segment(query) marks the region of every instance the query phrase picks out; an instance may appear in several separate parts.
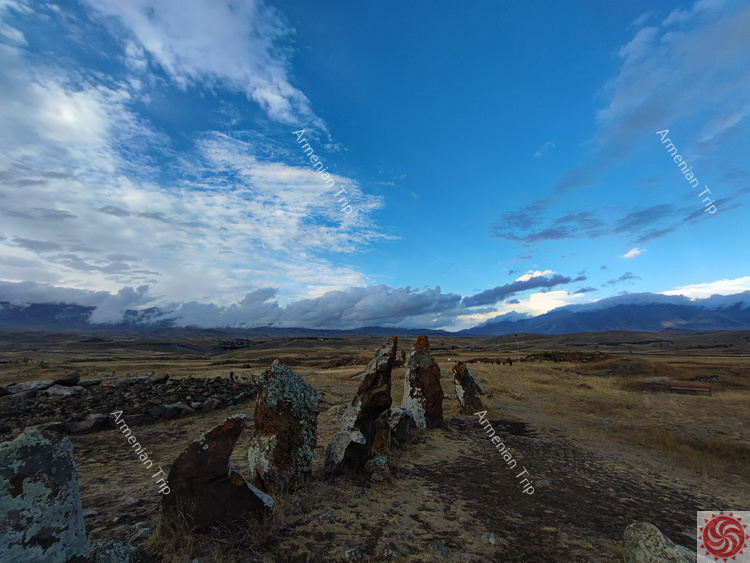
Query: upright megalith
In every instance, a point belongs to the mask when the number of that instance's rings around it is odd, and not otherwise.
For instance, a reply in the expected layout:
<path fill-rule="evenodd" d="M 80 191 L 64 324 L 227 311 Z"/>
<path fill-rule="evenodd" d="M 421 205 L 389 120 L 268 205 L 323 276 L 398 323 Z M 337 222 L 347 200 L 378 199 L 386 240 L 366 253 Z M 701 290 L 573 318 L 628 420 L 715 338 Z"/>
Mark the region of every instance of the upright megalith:
<path fill-rule="evenodd" d="M 472 414 L 478 411 L 483 407 L 479 396 L 482 391 L 481 386 L 470 370 L 469 366 L 458 360 L 453 368 L 453 373 L 457 399 L 458 399 L 460 411 L 464 414 Z"/>
<path fill-rule="evenodd" d="M 258 394 L 254 415 L 255 429 L 248 451 L 248 459 L 252 473 L 251 479 L 268 490 L 282 490 L 294 487 L 312 471 L 313 451 L 317 442 L 317 419 L 319 400 L 318 395 L 314 388 L 286 366 L 275 360 L 271 367 L 255 378 L 255 384 Z"/>
<path fill-rule="evenodd" d="M 429 342 L 427 336 L 419 336 L 416 341 L 407 359 L 402 406 L 411 411 L 418 428 L 438 428 L 443 426 L 443 420 L 442 403 L 444 395 L 440 382 L 440 368 L 429 353 Z"/>
<path fill-rule="evenodd" d="M 378 417 L 384 412 L 390 408 L 392 402 L 391 393 L 391 372 L 396 359 L 397 343 L 397 337 L 392 335 L 383 345 L 368 365 L 364 373 L 364 377 L 352 401 L 342 416 L 342 430 L 356 429 L 361 432 L 370 446 L 373 444 L 375 436 L 375 424 Z"/>
<path fill-rule="evenodd" d="M 355 396 L 342 416 L 341 430 L 336 434 L 327 448 L 324 472 L 328 477 L 337 474 L 344 469 L 357 471 L 363 468 L 365 463 L 373 456 L 372 449 L 376 434 L 376 422 L 382 413 L 388 410 L 392 404 L 391 391 L 391 373 L 396 360 L 397 344 L 397 337 L 392 336 L 383 345 L 368 365 Z"/>
<path fill-rule="evenodd" d="M 86 536 L 81 500 L 77 482 L 72 444 L 66 436 L 53 432 L 28 429 L 15 437 L 0 444 L 0 561 L 47 561 L 80 562 L 89 561 L 89 543 Z"/>
<path fill-rule="evenodd" d="M 162 497 L 162 507 L 165 516 L 172 520 L 183 518 L 191 528 L 202 529 L 221 523 L 228 524 L 239 521 L 245 515 L 250 514 L 260 517 L 270 513 L 274 505 L 273 499 L 246 481 L 229 462 L 237 440 L 246 423 L 246 415 L 236 415 L 229 418 L 191 443 L 176 459 L 172 465 L 167 480 L 169 492 Z"/>

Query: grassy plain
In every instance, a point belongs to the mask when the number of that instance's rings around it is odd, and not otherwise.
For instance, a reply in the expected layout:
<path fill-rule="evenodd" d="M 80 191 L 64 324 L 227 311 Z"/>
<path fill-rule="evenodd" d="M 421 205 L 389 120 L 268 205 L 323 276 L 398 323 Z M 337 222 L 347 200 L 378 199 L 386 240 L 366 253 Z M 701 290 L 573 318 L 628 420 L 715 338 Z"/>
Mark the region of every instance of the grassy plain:
<path fill-rule="evenodd" d="M 84 506 L 95 512 L 86 518 L 91 538 L 117 538 L 146 546 L 154 558 L 170 561 L 336 561 L 340 560 L 443 561 L 621 561 L 622 531 L 633 521 L 651 521 L 676 542 L 694 548 L 696 510 L 750 510 L 750 332 L 687 334 L 606 333 L 554 336 L 520 335 L 518 351 L 514 337 L 431 338 L 432 352 L 441 369 L 445 394 L 455 395 L 450 367 L 457 361 L 485 360 L 469 365 L 488 390 L 483 397 L 488 417 L 520 465 L 509 470 L 477 422 L 478 416 L 460 415 L 454 397 L 444 401 L 446 428 L 425 433 L 423 443 L 387 452 L 394 472 L 392 481 L 369 486 L 355 480 L 323 481 L 320 474 L 325 446 L 338 428 L 338 416 L 328 408 L 351 401 L 361 372 L 385 337 L 364 336 L 339 339 L 270 339 L 189 334 L 108 338 L 32 333 L 4 333 L 0 339 L 0 386 L 16 381 L 50 378 L 74 369 L 87 378 L 168 372 L 175 377 L 215 377 L 231 370 L 244 376 L 264 369 L 278 357 L 312 384 L 322 396 L 315 474 L 302 489 L 279 497 L 275 516 L 262 526 L 250 522 L 247 534 L 180 535 L 178 541 L 165 532 L 139 536 L 135 524 L 157 529 L 159 496 L 148 474 L 114 430 L 72 436 Z M 190 441 L 238 410 L 252 416 L 253 400 L 241 406 L 137 427 L 134 431 L 164 470 Z M 604 352 L 609 359 L 594 363 L 541 361 L 499 365 L 488 361 L 546 351 Z M 711 381 L 713 396 L 669 393 L 669 380 L 697 380 Z M 232 456 L 240 471 L 246 468 L 245 450 L 252 432 L 251 424 Z M 393 404 L 400 404 L 404 368 L 393 371 Z M 536 492 L 524 495 L 517 476 L 525 466 Z M 410 350 L 414 337 L 399 338 L 399 349 Z"/>

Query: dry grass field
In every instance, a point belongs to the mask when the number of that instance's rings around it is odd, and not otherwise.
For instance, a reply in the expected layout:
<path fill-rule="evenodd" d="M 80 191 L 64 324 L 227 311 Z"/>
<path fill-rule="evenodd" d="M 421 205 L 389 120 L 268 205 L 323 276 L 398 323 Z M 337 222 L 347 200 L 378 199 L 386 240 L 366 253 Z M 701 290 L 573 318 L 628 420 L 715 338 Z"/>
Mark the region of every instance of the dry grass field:
<path fill-rule="evenodd" d="M 359 383 L 355 378 L 386 337 L 352 337 L 344 339 L 233 339 L 184 335 L 174 338 L 87 338 L 79 335 L 3 334 L 0 340 L 0 384 L 49 378 L 75 368 L 85 378 L 167 371 L 174 377 L 214 377 L 230 371 L 250 376 L 279 358 L 311 383 L 322 397 L 315 473 L 303 488 L 279 497 L 275 515 L 262 525 L 249 521 L 247 531 L 204 535 L 158 531 L 159 496 L 148 474 L 114 429 L 72 436 L 84 506 L 88 510 L 87 527 L 90 537 L 121 539 L 145 547 L 155 561 L 193 561 L 621 561 L 623 529 L 634 521 L 651 521 L 675 542 L 694 548 L 696 510 L 750 510 L 750 333 L 723 332 L 700 334 L 647 334 L 615 333 L 520 337 L 518 352 L 513 337 L 473 338 L 431 337 L 432 354 L 440 364 L 444 393 L 455 395 L 450 367 L 457 361 L 486 360 L 469 366 L 488 390 L 483 399 L 489 419 L 519 465 L 510 470 L 478 424 L 478 416 L 460 415 L 454 397 L 444 401 L 446 428 L 424 433 L 422 443 L 386 452 L 393 469 L 393 480 L 370 485 L 353 479 L 321 480 L 323 450 L 338 428 L 338 416 L 329 408 L 349 402 Z M 136 427 L 134 431 L 164 470 L 189 442 L 237 411 L 253 416 L 253 400 L 239 406 Z M 485 361 L 548 351 L 603 352 L 609 357 L 601 362 L 515 362 L 510 366 Z M 669 380 L 695 380 L 711 381 L 712 395 L 669 393 Z M 243 435 L 232 458 L 241 471 L 247 467 L 245 453 L 253 425 Z M 404 368 L 393 371 L 393 404 L 400 404 Z M 516 474 L 525 466 L 535 494 L 524 494 Z M 414 337 L 399 338 L 399 349 L 410 350 Z"/>

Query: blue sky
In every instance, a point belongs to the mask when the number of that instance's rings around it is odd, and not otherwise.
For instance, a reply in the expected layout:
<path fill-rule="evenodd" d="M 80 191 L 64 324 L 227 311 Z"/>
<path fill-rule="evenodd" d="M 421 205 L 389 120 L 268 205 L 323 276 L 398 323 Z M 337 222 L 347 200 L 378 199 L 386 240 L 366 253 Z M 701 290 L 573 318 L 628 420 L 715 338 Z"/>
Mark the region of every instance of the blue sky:
<path fill-rule="evenodd" d="M 163 307 L 179 324 L 211 326 L 242 324 L 343 328 L 372 325 L 461 329 L 511 311 L 534 315 L 627 292 L 677 293 L 693 298 L 750 291 L 748 228 L 750 118 L 750 4 L 729 0 L 609 3 L 544 2 L 508 4 L 495 1 L 367 4 L 196 0 L 86 0 L 57 3 L 0 0 L 0 300 L 73 302 L 98 306 L 93 321 L 116 322 L 124 308 Z M 663 130 L 700 182 L 700 191 L 689 185 L 657 131 Z M 313 167 L 294 131 L 300 131 L 336 184 L 332 190 Z M 344 187 L 352 213 L 344 213 L 335 193 Z M 704 186 L 708 186 L 716 212 L 705 211 Z"/>

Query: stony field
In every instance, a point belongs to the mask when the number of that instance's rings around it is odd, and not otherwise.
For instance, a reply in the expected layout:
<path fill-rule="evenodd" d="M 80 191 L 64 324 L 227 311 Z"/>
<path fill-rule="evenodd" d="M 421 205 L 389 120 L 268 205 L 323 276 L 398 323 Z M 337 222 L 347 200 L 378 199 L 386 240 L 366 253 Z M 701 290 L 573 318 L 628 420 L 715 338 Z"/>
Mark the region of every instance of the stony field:
<path fill-rule="evenodd" d="M 0 432 L 39 422 L 80 423 L 121 403 L 124 412 L 140 416 L 131 427 L 164 471 L 190 442 L 234 413 L 248 414 L 249 423 L 231 457 L 241 473 L 247 472 L 247 449 L 253 430 L 254 393 L 247 380 L 279 358 L 316 389 L 321 399 L 313 475 L 296 490 L 278 495 L 273 515 L 261 524 L 250 522 L 245 532 L 173 533 L 159 526 L 160 496 L 150 476 L 113 426 L 105 423 L 86 429 L 67 427 L 73 444 L 89 538 L 121 540 L 143 548 L 154 561 L 592 561 L 622 561 L 623 532 L 631 522 L 652 522 L 674 542 L 694 549 L 696 510 L 750 510 L 750 346 L 747 333 L 719 333 L 696 335 L 610 333 L 553 337 L 521 336 L 518 350 L 514 338 L 430 338 L 432 355 L 440 367 L 445 427 L 420 433 L 420 442 L 402 449 L 379 446 L 391 465 L 391 477 L 376 483 L 357 478 L 322 479 L 323 451 L 340 426 L 341 406 L 350 402 L 359 385 L 359 375 L 386 337 L 334 339 L 228 339 L 207 337 L 109 339 L 67 335 L 5 334 L 0 347 L 0 387 L 11 388 L 25 382 L 63 378 L 76 371 L 81 381 L 103 380 L 71 395 L 0 397 Z M 457 360 L 466 361 L 487 392 L 481 396 L 488 419 L 518 463 L 510 470 L 479 423 L 480 416 L 460 413 L 451 371 Z M 710 383 L 712 395 L 669 393 L 674 381 Z M 404 366 L 392 369 L 394 406 L 402 401 Z M 518 473 L 524 467 L 535 490 L 525 495 Z M 414 336 L 399 338 L 398 350 L 411 350 Z M 164 417 L 164 408 L 178 403 L 188 406 Z"/>

